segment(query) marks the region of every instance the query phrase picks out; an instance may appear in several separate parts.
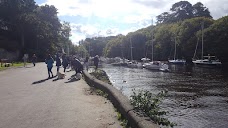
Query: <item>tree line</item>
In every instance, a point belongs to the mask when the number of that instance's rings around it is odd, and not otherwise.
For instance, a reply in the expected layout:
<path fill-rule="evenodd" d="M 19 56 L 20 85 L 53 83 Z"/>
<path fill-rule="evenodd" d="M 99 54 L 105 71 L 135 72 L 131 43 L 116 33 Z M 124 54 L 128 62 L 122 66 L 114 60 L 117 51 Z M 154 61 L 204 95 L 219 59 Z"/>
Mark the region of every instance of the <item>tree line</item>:
<path fill-rule="evenodd" d="M 228 52 L 226 49 L 228 46 L 227 39 L 228 41 L 228 15 L 216 20 L 214 20 L 210 14 L 209 9 L 199 2 L 193 5 L 186 1 L 181 1 L 173 4 L 169 12 L 164 12 L 157 16 L 157 23 L 146 28 L 140 29 L 134 32 L 131 32 L 126 35 L 121 35 L 106 37 L 87 38 L 79 42 L 79 46 L 73 45 L 70 39 L 71 33 L 70 23 L 66 22 L 61 22 L 57 16 L 58 11 L 53 5 L 44 5 L 40 6 L 36 4 L 34 0 L 0 0 L 0 47 L 9 51 L 14 51 L 18 50 L 21 54 L 21 56 L 25 53 L 31 54 L 36 53 L 39 59 L 44 59 L 47 53 L 54 54 L 65 51 L 71 54 L 79 54 L 82 58 L 87 55 L 94 56 L 96 55 L 110 57 L 123 57 L 131 60 L 130 52 L 132 47 L 133 59 L 138 60 L 144 57 L 151 58 L 152 54 L 152 40 L 153 42 L 153 55 L 155 60 L 166 60 L 173 57 L 174 53 L 174 44 L 176 39 L 177 47 L 177 58 L 184 58 L 191 62 L 196 46 L 196 44 L 202 42 L 202 33 L 201 28 L 203 22 L 204 25 L 204 51 L 205 55 L 210 54 L 215 55 L 223 62 L 228 62 Z M 197 55 L 200 58 L 201 49 L 199 44 Z"/>
<path fill-rule="evenodd" d="M 209 9 L 205 7 L 202 3 L 198 2 L 192 6 L 189 2 L 185 1 L 181 1 L 176 3 L 171 7 L 170 12 L 165 12 L 157 16 L 157 25 L 152 25 L 146 28 L 143 28 L 134 32 L 131 32 L 126 35 L 119 35 L 112 37 L 102 37 L 89 39 L 85 39 L 80 45 L 82 45 L 87 49 L 93 57 L 95 54 L 102 55 L 108 57 L 123 57 L 131 60 L 130 52 L 132 47 L 133 59 L 138 60 L 144 57 L 152 58 L 152 40 L 153 42 L 153 52 L 154 60 L 168 60 L 168 58 L 173 58 L 174 55 L 175 39 L 177 44 L 177 58 L 181 59 L 184 58 L 189 62 L 192 60 L 196 47 L 197 42 L 199 43 L 197 51 L 197 55 L 200 59 L 201 50 L 202 34 L 202 24 L 204 24 L 204 30 L 203 28 L 204 38 L 204 55 L 215 55 L 223 62 L 228 62 L 228 51 L 226 50 L 228 46 L 227 39 L 228 41 L 228 16 L 225 16 L 219 19 L 214 20 L 210 14 Z"/>

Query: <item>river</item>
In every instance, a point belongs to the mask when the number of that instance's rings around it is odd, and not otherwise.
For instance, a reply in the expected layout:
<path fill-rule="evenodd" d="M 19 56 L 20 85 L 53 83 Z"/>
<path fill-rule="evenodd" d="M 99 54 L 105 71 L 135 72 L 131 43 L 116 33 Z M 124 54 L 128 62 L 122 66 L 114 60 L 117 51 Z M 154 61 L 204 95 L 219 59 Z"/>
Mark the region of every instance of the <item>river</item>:
<path fill-rule="evenodd" d="M 132 95 L 132 89 L 141 90 L 147 90 L 155 94 L 163 90 L 169 91 L 162 104 L 161 103 L 161 108 L 169 112 L 165 117 L 171 121 L 176 123 L 178 128 L 228 128 L 228 72 L 223 69 L 212 69 L 190 66 L 180 66 L 172 65 L 170 66 L 171 72 L 163 72 L 153 71 L 145 69 L 136 69 L 124 67 L 120 67 L 109 65 L 104 65 L 103 69 L 107 74 L 114 87 L 118 89 L 125 95 L 129 97 Z"/>

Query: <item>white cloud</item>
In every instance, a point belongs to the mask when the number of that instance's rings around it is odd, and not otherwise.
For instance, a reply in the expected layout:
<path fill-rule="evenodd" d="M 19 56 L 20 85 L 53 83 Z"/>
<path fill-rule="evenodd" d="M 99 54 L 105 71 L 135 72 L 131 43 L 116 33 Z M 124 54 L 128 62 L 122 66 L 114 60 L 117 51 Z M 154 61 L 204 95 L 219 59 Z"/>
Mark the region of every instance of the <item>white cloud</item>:
<path fill-rule="evenodd" d="M 89 22 L 85 24 L 85 21 L 78 21 L 74 23 L 71 23 L 72 29 L 72 38 L 73 42 L 82 38 L 97 36 L 105 36 L 117 34 L 126 34 L 132 31 L 145 27 L 150 26 L 152 17 L 155 21 L 157 15 L 161 14 L 161 13 L 169 10 L 173 4 L 181 0 L 63 0 L 47 0 L 44 4 L 54 5 L 58 10 L 60 16 L 77 16 L 87 18 Z M 207 7 L 208 7 L 211 14 L 215 19 L 217 19 L 223 16 L 228 15 L 228 0 L 188 0 L 192 5 L 198 2 L 202 3 Z M 97 19 L 101 18 L 107 20 L 103 22 L 115 22 L 115 24 L 105 24 L 99 20 L 95 23 L 93 18 Z M 124 25 L 126 26 L 126 23 L 128 27 L 121 27 Z"/>
<path fill-rule="evenodd" d="M 77 16 L 88 17 L 95 16 L 105 18 L 121 19 L 123 18 L 131 20 L 136 20 L 140 18 L 142 19 L 145 18 L 154 17 L 165 11 L 168 11 L 174 3 L 181 1 L 179 0 L 63 0 L 65 1 L 59 0 L 47 0 L 46 4 L 54 5 L 57 9 L 58 7 L 59 16 L 68 15 L 73 16 Z M 217 1 L 211 0 L 188 0 L 191 4 L 195 4 L 195 3 L 200 1 L 201 2 L 207 7 L 211 10 L 212 15 L 215 17 L 220 17 L 224 14 L 227 14 L 228 7 L 228 3 L 227 0 L 221 0 Z M 128 20 L 124 20 L 125 22 Z"/>
<path fill-rule="evenodd" d="M 79 41 L 86 38 L 85 35 L 81 35 L 76 33 L 72 33 L 72 36 L 70 38 L 73 44 L 74 44 L 78 45 Z"/>

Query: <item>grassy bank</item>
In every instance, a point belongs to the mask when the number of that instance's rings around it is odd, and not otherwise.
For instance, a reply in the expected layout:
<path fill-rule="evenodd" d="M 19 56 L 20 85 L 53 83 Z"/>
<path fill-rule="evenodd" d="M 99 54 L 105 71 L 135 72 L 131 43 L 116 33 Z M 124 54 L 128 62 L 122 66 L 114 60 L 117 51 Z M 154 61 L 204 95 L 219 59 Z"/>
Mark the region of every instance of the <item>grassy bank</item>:
<path fill-rule="evenodd" d="M 0 71 L 8 69 L 14 67 L 19 67 L 24 66 L 24 63 L 22 62 L 15 62 L 14 64 L 13 62 L 13 66 L 11 63 L 9 67 L 4 67 L 6 66 L 1 67 L 0 65 Z M 27 64 L 28 64 L 28 63 L 27 62 Z"/>

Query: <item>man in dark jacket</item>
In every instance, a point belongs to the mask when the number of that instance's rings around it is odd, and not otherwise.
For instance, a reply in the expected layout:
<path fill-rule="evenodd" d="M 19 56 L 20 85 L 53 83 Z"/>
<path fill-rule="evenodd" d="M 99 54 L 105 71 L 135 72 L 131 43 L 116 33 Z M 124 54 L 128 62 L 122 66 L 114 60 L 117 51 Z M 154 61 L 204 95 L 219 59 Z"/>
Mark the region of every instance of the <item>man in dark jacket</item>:
<path fill-rule="evenodd" d="M 72 65 L 77 75 L 77 73 L 82 73 L 83 67 L 83 66 L 79 60 L 75 58 L 74 60 L 73 58 Z"/>
<path fill-rule="evenodd" d="M 94 58 L 95 71 L 96 69 L 97 71 L 99 60 L 99 56 L 97 54 Z"/>
<path fill-rule="evenodd" d="M 57 72 L 59 72 L 59 69 L 61 65 L 61 60 L 59 56 L 60 55 L 57 55 L 56 60 Z"/>

